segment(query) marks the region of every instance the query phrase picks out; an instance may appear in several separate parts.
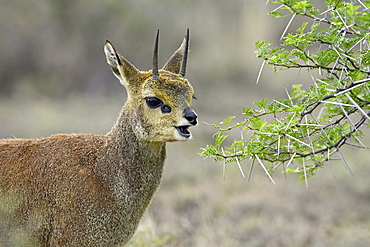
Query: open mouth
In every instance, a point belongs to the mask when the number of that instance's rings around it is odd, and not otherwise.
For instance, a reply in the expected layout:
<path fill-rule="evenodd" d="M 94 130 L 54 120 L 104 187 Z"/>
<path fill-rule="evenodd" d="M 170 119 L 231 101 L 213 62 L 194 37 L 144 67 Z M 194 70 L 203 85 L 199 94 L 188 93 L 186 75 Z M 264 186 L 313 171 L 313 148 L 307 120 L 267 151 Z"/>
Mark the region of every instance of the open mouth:
<path fill-rule="evenodd" d="M 185 125 L 183 126 L 174 126 L 178 131 L 180 135 L 186 138 L 190 138 L 191 134 L 188 130 L 188 128 L 191 126 L 187 126 Z"/>

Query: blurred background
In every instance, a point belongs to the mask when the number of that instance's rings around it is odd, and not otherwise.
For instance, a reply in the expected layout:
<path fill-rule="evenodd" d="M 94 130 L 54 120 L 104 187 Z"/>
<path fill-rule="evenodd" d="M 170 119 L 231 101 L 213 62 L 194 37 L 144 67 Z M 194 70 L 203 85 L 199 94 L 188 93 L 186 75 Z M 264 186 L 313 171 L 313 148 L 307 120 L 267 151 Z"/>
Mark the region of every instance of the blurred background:
<path fill-rule="evenodd" d="M 286 98 L 285 87 L 289 89 L 291 84 L 303 84 L 308 88 L 312 81 L 307 71 L 282 71 L 277 75 L 273 73 L 273 68 L 265 66 L 258 84 L 256 80 L 262 61 L 256 58 L 254 44 L 258 40 L 265 40 L 277 45 L 289 18 L 275 19 L 266 14 L 277 6 L 262 1 L 242 0 L 227 1 L 165 0 L 159 1 L 139 0 L 103 0 L 99 1 L 29 0 L 0 0 L 0 138 L 16 137 L 29 138 L 44 137 L 57 133 L 87 133 L 104 134 L 110 130 L 126 97 L 125 90 L 114 76 L 106 62 L 102 47 L 106 39 L 111 41 L 119 53 L 125 57 L 141 70 L 151 70 L 153 42 L 156 29 L 160 28 L 159 62 L 162 66 L 182 42 L 186 28 L 190 28 L 191 51 L 189 55 L 187 77 L 194 87 L 197 99 L 194 104 L 201 123 L 192 130 L 194 139 L 186 143 L 170 143 L 162 184 L 130 245 L 135 246 L 368 246 L 370 238 L 370 185 L 368 160 L 370 156 L 368 150 L 344 149 L 353 177 L 339 160 L 322 169 L 318 177 L 309 179 L 309 189 L 292 175 L 286 176 L 277 172 L 273 176 L 277 185 L 273 185 L 256 164 L 250 179 L 243 178 L 234 164 L 228 165 L 223 179 L 222 164 L 199 156 L 200 149 L 213 142 L 214 130 L 210 124 L 219 122 L 233 114 L 241 120 L 241 108 L 252 104 L 261 98 L 277 99 Z M 300 26 L 302 19 L 296 18 L 291 29 Z M 251 164 L 243 163 L 244 172 L 248 173 Z"/>

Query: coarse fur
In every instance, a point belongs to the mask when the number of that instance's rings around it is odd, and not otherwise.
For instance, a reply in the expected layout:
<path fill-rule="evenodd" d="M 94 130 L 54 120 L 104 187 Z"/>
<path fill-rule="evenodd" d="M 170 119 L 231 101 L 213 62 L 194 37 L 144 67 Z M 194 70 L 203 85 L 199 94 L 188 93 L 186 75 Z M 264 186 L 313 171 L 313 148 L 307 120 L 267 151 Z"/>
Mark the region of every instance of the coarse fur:
<path fill-rule="evenodd" d="M 0 246 L 19 246 L 19 235 L 27 240 L 27 246 L 111 246 L 127 243 L 134 233 L 143 215 L 160 183 L 166 153 L 165 142 L 184 141 L 192 137 L 186 128 L 197 124 L 195 112 L 191 108 L 194 91 L 189 82 L 179 73 L 184 53 L 184 42 L 159 72 L 159 78 L 152 78 L 152 71 L 142 72 L 138 70 L 123 57 L 116 52 L 112 44 L 107 40 L 104 49 L 107 60 L 114 74 L 126 88 L 128 97 L 112 129 L 106 135 L 60 134 L 41 139 L 0 139 Z M 153 106 L 159 99 L 160 105 Z"/>

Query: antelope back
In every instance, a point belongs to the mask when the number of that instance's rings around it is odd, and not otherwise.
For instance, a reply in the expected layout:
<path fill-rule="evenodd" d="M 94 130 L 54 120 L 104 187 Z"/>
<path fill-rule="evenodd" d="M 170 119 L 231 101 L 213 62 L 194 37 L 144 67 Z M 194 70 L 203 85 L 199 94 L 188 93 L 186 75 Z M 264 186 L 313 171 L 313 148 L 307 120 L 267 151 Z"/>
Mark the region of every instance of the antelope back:
<path fill-rule="evenodd" d="M 189 32 L 187 29 L 187 34 L 181 46 L 172 56 L 163 67 L 162 69 L 158 69 L 158 47 L 159 31 L 157 31 L 154 48 L 153 63 L 153 69 L 149 71 L 140 71 L 126 59 L 117 53 L 111 42 L 107 41 L 104 48 L 107 60 L 114 74 L 126 89 L 128 95 L 125 107 L 126 110 L 131 111 L 133 115 L 137 116 L 137 120 L 135 132 L 140 139 L 150 142 L 160 142 L 185 141 L 191 138 L 191 134 L 188 130 L 189 127 L 197 124 L 197 115 L 191 108 L 194 92 L 193 88 L 189 82 L 185 77 L 186 65 L 189 43 Z"/>

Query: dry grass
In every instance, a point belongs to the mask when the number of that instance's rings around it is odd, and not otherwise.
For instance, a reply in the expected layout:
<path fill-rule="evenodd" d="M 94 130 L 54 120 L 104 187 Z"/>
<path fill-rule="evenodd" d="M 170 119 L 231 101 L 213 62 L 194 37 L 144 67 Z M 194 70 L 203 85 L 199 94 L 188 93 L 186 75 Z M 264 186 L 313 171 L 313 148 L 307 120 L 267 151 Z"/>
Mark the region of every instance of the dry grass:
<path fill-rule="evenodd" d="M 332 165 L 334 176 L 329 167 L 322 169 L 317 178 L 309 179 L 309 190 L 293 176 L 285 177 L 280 173 L 273 174 L 277 185 L 273 185 L 256 165 L 249 182 L 243 178 L 235 165 L 229 165 L 226 170 L 226 180 L 222 179 L 222 164 L 217 164 L 210 160 L 205 160 L 197 154 L 203 146 L 211 141 L 212 128 L 203 123 L 193 130 L 194 140 L 184 143 L 173 143 L 168 145 L 168 155 L 163 182 L 152 203 L 138 231 L 128 246 L 314 246 L 367 246 L 370 238 L 370 186 L 368 160 L 369 154 L 367 150 L 347 150 L 347 159 L 351 166 L 354 177 L 338 162 Z M 0 105 L 0 136 L 34 137 L 46 136 L 53 133 L 64 132 L 104 133 L 109 130 L 124 99 L 118 95 L 107 99 L 98 99 L 79 97 L 72 97 L 62 102 L 57 102 L 50 99 L 16 99 L 7 101 L 3 100 Z M 197 113 L 205 122 L 212 122 L 216 118 L 214 111 L 201 111 Z M 245 162 L 242 168 L 247 172 L 249 168 Z"/>
<path fill-rule="evenodd" d="M 226 180 L 222 182 L 222 170 L 217 165 L 194 158 L 192 163 L 182 164 L 188 167 L 188 171 L 175 171 L 181 164 L 171 167 L 169 161 L 167 167 L 169 171 L 165 177 L 162 186 L 155 199 L 149 212 L 153 220 L 157 225 L 157 230 L 161 235 L 172 234 L 172 242 L 167 246 L 367 246 L 369 237 L 370 218 L 368 206 L 370 201 L 369 192 L 370 183 L 364 171 L 369 169 L 352 159 L 354 178 L 341 166 L 336 173 L 336 180 L 329 171 L 322 171 L 319 177 L 309 181 L 309 191 L 293 177 L 284 178 L 280 173 L 275 175 L 276 186 L 272 185 L 261 170 L 256 169 L 250 182 L 243 179 L 236 167 L 228 167 Z"/>

